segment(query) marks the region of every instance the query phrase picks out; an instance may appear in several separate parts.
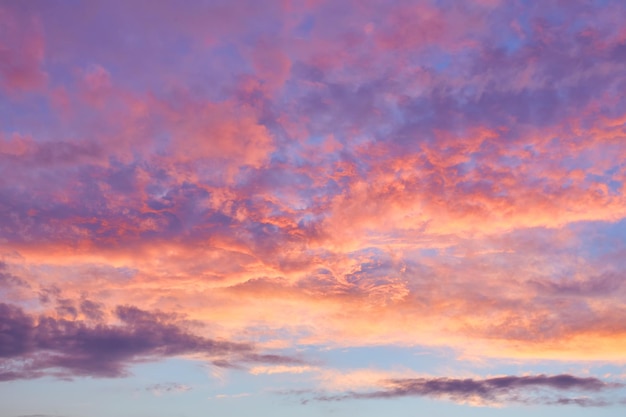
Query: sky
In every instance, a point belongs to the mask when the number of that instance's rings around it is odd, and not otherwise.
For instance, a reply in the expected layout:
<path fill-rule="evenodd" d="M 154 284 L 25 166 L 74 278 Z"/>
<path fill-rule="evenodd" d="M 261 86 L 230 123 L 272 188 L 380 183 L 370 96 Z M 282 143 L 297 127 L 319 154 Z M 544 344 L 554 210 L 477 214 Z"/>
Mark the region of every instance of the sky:
<path fill-rule="evenodd" d="M 439 417 L 506 416 L 623 416 L 626 409 L 626 5 L 622 0 L 231 0 L 147 1 L 0 0 L 0 417 L 49 417 L 360 416 Z"/>

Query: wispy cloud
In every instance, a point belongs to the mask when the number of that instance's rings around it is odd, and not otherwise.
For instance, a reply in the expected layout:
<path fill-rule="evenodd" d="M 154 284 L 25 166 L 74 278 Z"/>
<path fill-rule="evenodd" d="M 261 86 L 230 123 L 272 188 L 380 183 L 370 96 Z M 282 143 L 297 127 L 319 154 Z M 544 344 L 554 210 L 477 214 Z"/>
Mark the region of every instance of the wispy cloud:
<path fill-rule="evenodd" d="M 235 394 L 219 394 L 215 395 L 214 399 L 234 399 L 248 397 L 252 394 L 249 393 L 239 393 Z"/>
<path fill-rule="evenodd" d="M 192 390 L 192 387 L 188 385 L 172 382 L 163 383 L 153 384 L 146 387 L 146 391 L 150 392 L 156 396 L 161 396 L 165 394 L 172 393 L 186 392 Z"/>
<path fill-rule="evenodd" d="M 349 399 L 385 399 L 410 396 L 421 397 L 446 398 L 459 402 L 481 405 L 497 404 L 509 402 L 531 404 L 567 405 L 572 404 L 585 407 L 590 406 L 606 406 L 612 404 L 609 401 L 587 396 L 563 397 L 558 391 L 581 392 L 594 394 L 599 392 L 622 387 L 623 383 L 605 382 L 599 379 L 591 377 L 583 378 L 565 374 L 551 376 L 544 375 L 524 376 L 507 376 L 482 379 L 432 378 L 421 378 L 393 379 L 382 381 L 386 387 L 381 390 L 365 392 L 349 392 L 345 394 L 333 395 L 321 395 L 314 398 L 320 401 L 339 401 Z"/>

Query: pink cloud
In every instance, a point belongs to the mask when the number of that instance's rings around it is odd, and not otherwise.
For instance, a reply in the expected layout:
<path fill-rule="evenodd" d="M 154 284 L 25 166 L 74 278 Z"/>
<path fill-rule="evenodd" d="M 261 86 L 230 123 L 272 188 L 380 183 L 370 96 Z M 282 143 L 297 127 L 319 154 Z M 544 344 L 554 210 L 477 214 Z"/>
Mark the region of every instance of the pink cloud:
<path fill-rule="evenodd" d="M 120 376 L 137 361 L 176 356 L 199 357 L 222 369 L 249 369 L 255 375 L 319 372 L 299 358 L 259 350 L 258 346 L 279 346 L 287 350 L 313 344 L 331 349 L 358 346 L 430 346 L 449 349 L 462 356 L 536 361 L 541 359 L 623 361 L 626 342 L 623 223 L 626 216 L 624 149 L 624 58 L 623 7 L 616 5 L 596 12 L 588 2 L 547 2 L 523 8 L 520 2 L 475 1 L 444 7 L 448 2 L 319 2 L 248 3 L 240 7 L 133 3 L 123 10 L 119 4 L 102 5 L 103 19 L 89 4 L 12 6 L 0 16 L 8 44 L 0 46 L 0 74 L 4 91 L 0 156 L 0 289 L 14 304 L 2 306 L 11 342 L 5 348 L 11 370 L 4 379 L 60 375 Z M 568 381 L 591 392 L 603 382 L 564 376 L 424 379 L 406 377 L 354 398 L 393 398 L 406 395 L 506 400 L 527 387 L 557 389 Z M 575 398 L 551 397 L 555 403 L 586 405 Z M 185 320 L 170 314 L 182 310 Z"/>

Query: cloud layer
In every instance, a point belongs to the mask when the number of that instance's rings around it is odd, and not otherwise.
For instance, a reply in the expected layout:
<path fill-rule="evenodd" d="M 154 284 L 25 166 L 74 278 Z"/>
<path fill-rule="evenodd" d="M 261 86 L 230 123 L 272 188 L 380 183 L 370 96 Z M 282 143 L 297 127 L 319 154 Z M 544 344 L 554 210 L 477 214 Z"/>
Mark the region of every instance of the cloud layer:
<path fill-rule="evenodd" d="M 53 375 L 111 377 L 124 376 L 136 362 L 175 357 L 198 357 L 223 370 L 253 370 L 255 375 L 299 375 L 318 369 L 298 353 L 307 348 L 387 347 L 448 349 L 460 357 L 522 361 L 591 361 L 623 365 L 626 345 L 626 164 L 626 102 L 621 93 L 626 85 L 626 5 L 620 1 L 434 1 L 244 1 L 234 5 L 224 1 L 152 2 L 3 2 L 0 6 L 0 379 L 9 380 Z M 517 390 L 558 388 L 569 376 L 546 376 L 464 380 L 451 375 L 446 379 L 391 381 L 389 387 L 370 395 L 390 398 L 408 391 L 422 396 L 475 397 L 485 401 L 514 401 Z M 595 398 L 551 397 L 543 403 L 591 405 Z M 593 380 L 573 377 L 573 388 L 591 388 Z"/>

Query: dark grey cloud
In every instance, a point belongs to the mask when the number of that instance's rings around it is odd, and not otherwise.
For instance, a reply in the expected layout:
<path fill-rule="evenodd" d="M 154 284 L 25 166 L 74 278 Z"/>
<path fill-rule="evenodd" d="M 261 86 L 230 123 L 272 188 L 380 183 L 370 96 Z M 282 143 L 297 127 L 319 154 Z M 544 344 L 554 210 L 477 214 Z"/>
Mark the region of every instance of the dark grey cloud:
<path fill-rule="evenodd" d="M 482 379 L 430 378 L 392 379 L 385 381 L 386 388 L 381 390 L 368 392 L 350 392 L 338 395 L 321 395 L 314 398 L 320 401 L 339 401 L 349 399 L 385 399 L 403 397 L 419 397 L 448 398 L 456 401 L 477 400 L 488 402 L 513 402 L 525 404 L 535 404 L 593 406 L 605 406 L 611 403 L 601 398 L 590 398 L 586 396 L 565 397 L 561 395 L 546 395 L 546 393 L 568 391 L 579 393 L 596 394 L 609 389 L 622 387 L 623 384 L 603 381 L 597 378 L 591 377 L 582 378 L 566 374 L 559 375 L 509 376 Z"/>
<path fill-rule="evenodd" d="M 212 339 L 196 335 L 190 332 L 175 314 L 145 311 L 132 306 L 118 306 L 114 313 L 121 322 L 119 326 L 99 322 L 95 325 L 74 319 L 69 320 L 45 316 L 34 317 L 15 305 L 0 303 L 0 381 L 37 378 L 48 375 L 64 378 L 70 378 L 75 376 L 120 377 L 128 374 L 127 367 L 133 363 L 192 353 L 204 354 L 225 362 L 295 363 L 300 361 L 286 356 L 258 353 L 251 344 Z"/>

